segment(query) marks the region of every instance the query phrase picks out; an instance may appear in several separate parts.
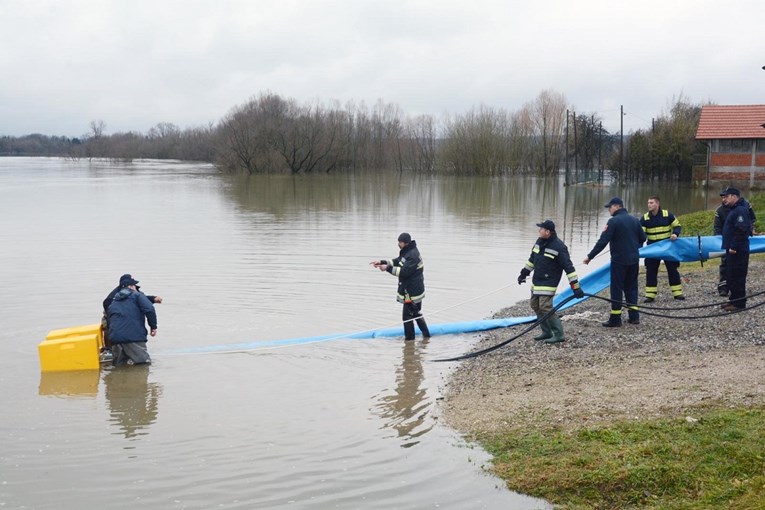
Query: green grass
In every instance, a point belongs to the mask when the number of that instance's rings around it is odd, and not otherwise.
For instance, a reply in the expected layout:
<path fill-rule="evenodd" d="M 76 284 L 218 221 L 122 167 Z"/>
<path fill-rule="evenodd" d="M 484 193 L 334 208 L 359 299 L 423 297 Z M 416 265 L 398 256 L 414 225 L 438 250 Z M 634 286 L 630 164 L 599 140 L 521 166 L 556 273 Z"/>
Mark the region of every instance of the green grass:
<path fill-rule="evenodd" d="M 572 432 L 551 429 L 544 431 L 515 431 L 482 437 L 478 440 L 494 457 L 493 471 L 506 481 L 511 490 L 545 499 L 565 509 L 731 509 L 744 510 L 765 508 L 765 408 L 743 410 L 711 410 L 695 412 L 697 423 L 679 419 L 621 423 L 606 427 L 582 429 Z"/>
<path fill-rule="evenodd" d="M 715 211 L 698 211 L 696 212 L 678 216 L 679 221 L 682 226 L 682 236 L 697 236 L 695 235 L 707 236 L 714 235 L 713 228 Z"/>

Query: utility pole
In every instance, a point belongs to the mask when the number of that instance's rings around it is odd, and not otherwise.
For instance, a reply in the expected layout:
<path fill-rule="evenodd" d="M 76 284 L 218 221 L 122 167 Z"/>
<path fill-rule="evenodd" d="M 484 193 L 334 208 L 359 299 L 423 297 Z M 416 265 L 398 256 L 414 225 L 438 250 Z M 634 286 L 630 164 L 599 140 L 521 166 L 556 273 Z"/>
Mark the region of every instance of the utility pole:
<path fill-rule="evenodd" d="M 565 184 L 568 185 L 570 184 L 569 175 L 569 151 L 568 153 L 569 145 L 568 137 L 569 131 L 569 111 L 567 108 L 566 113 L 566 117 L 565 140 Z"/>
<path fill-rule="evenodd" d="M 620 160 L 619 167 L 620 181 L 623 176 L 624 158 L 623 133 L 623 118 L 624 114 L 623 109 L 623 105 L 620 105 Z"/>
<path fill-rule="evenodd" d="M 574 171 L 575 179 L 578 179 L 578 150 L 577 127 L 577 118 L 574 110 L 573 112 L 573 116 L 574 138 Z"/>
<path fill-rule="evenodd" d="M 600 121 L 598 131 L 599 131 L 598 154 L 598 182 L 602 182 L 603 178 L 602 155 L 603 132 L 602 125 L 602 121 Z"/>

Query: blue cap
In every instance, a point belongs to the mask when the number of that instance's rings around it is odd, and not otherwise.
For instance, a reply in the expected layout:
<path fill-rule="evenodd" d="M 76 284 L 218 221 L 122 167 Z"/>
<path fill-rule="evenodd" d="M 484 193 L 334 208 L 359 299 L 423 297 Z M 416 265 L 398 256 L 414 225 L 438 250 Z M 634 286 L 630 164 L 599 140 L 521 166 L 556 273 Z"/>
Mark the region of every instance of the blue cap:
<path fill-rule="evenodd" d="M 546 229 L 550 231 L 555 231 L 555 226 L 554 222 L 548 219 L 549 220 L 546 220 L 541 223 L 537 223 L 536 225 L 537 227 Z"/>
<path fill-rule="evenodd" d="M 604 205 L 605 208 L 609 208 L 613 205 L 618 205 L 623 207 L 625 205 L 620 197 L 613 197 L 608 203 Z"/>
<path fill-rule="evenodd" d="M 731 195 L 733 195 L 740 196 L 740 192 L 737 188 L 728 187 L 721 192 L 720 191 L 720 196 Z"/>

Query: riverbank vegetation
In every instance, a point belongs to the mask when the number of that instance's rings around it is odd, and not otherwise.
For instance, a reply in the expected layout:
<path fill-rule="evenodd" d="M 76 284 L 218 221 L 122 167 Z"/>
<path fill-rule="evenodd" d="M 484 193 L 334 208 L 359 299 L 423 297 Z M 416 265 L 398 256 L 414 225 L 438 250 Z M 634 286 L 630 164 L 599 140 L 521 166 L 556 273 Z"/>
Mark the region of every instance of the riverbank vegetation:
<path fill-rule="evenodd" d="M 210 125 L 183 129 L 169 122 L 160 122 L 146 132 L 108 133 L 104 120 L 91 121 L 87 134 L 74 138 L 36 134 L 19 137 L 0 136 L 0 155 L 63 156 L 74 158 L 108 158 L 122 161 L 142 158 L 210 161 L 226 171 L 251 173 L 278 172 L 297 174 L 329 172 L 388 171 L 488 176 L 530 174 L 553 175 L 565 168 L 572 181 L 602 180 L 605 174 L 624 179 L 676 180 L 690 178 L 694 154 L 704 149 L 693 140 L 701 106 L 689 103 L 682 95 L 654 122 L 651 131 L 628 134 L 623 144 L 621 134 L 603 130 L 601 114 L 577 112 L 562 94 L 548 89 L 516 110 L 478 106 L 465 113 L 436 117 L 431 115 L 407 116 L 397 105 L 380 101 L 370 108 L 363 104 L 319 103 L 306 104 L 266 91 L 231 109 L 221 120 Z"/>
<path fill-rule="evenodd" d="M 709 409 L 700 409 L 685 418 L 622 422 L 605 427 L 585 428 L 570 432 L 553 429 L 517 431 L 513 433 L 484 436 L 479 440 L 494 457 L 494 472 L 507 481 L 511 490 L 543 498 L 566 509 L 720 509 L 753 510 L 765 507 L 765 441 L 765 409 L 717 409 L 711 404 Z"/>

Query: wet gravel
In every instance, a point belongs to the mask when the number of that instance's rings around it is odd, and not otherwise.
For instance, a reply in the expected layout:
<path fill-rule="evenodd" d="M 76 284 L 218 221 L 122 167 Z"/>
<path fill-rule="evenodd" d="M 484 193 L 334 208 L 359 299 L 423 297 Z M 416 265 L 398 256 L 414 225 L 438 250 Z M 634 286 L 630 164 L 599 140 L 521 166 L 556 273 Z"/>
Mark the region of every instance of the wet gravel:
<path fill-rule="evenodd" d="M 621 328 L 606 328 L 601 325 L 609 316 L 609 303 L 593 297 L 560 314 L 567 341 L 552 346 L 532 339 L 538 329 L 491 353 L 461 362 L 451 375 L 441 405 L 442 417 L 450 426 L 467 435 L 518 428 L 555 426 L 570 429 L 613 421 L 665 417 L 691 417 L 702 408 L 765 405 L 765 306 L 765 295 L 749 299 L 747 311 L 732 313 L 719 310 L 725 299 L 716 293 L 718 266 L 712 262 L 703 268 L 681 269 L 685 301 L 673 300 L 662 265 L 659 276 L 659 295 L 654 303 L 641 306 L 641 322 L 638 326 L 625 323 Z M 748 295 L 765 290 L 765 258 L 757 254 L 751 258 L 747 286 Z M 523 328 L 513 327 L 484 333 L 475 350 L 496 344 L 516 334 Z M 496 317 L 533 315 L 527 301 L 499 312 Z M 672 318 L 651 316 L 647 313 L 670 314 Z M 715 307 L 683 309 L 713 303 Z M 641 271 L 641 295 L 645 279 Z M 607 289 L 598 295 L 607 297 Z"/>

